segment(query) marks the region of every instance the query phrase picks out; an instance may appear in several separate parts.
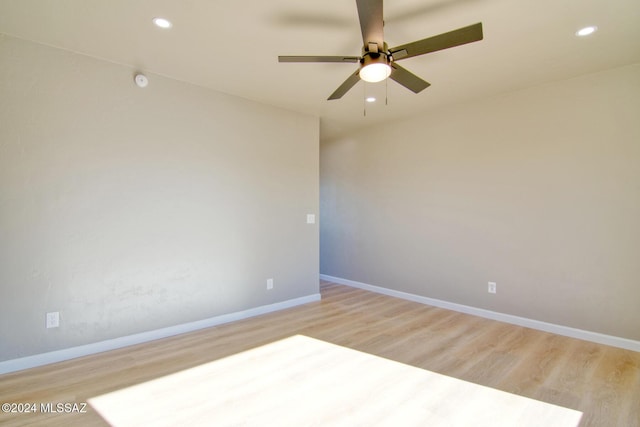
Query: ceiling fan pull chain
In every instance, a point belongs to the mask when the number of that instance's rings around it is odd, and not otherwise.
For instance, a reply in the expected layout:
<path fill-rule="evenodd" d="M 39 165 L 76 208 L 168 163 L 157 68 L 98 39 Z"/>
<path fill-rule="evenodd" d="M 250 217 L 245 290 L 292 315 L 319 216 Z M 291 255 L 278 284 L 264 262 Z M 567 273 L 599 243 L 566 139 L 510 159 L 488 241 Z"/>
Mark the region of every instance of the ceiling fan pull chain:
<path fill-rule="evenodd" d="M 388 80 L 390 79 L 386 79 L 385 82 L 385 106 L 388 106 Z"/>
<path fill-rule="evenodd" d="M 366 117 L 366 103 L 367 105 L 366 98 L 366 86 L 367 86 L 366 82 L 362 85 L 363 87 L 363 98 L 362 96 L 363 102 L 363 117 Z"/>

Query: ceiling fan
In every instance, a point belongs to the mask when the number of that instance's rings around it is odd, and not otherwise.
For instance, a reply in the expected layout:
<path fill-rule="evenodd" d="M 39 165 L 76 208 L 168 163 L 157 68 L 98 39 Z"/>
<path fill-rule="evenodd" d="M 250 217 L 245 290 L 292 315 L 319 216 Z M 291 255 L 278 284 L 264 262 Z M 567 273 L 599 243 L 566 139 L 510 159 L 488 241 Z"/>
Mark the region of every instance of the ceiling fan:
<path fill-rule="evenodd" d="M 362 35 L 364 43 L 361 56 L 278 56 L 279 62 L 352 63 L 360 63 L 360 68 L 352 74 L 329 96 L 328 100 L 339 99 L 361 79 L 368 82 L 384 81 L 388 77 L 417 94 L 431 85 L 396 63 L 397 61 L 481 40 L 483 39 L 482 22 L 438 35 L 391 48 L 388 48 L 383 36 L 383 0 L 356 0 Z"/>

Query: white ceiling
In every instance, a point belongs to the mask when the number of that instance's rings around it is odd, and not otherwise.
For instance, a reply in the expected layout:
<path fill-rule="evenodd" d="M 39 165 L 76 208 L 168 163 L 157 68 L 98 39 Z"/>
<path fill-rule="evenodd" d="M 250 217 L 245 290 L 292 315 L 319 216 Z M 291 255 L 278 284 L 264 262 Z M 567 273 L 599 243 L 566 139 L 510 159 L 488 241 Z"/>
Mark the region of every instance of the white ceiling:
<path fill-rule="evenodd" d="M 485 40 L 403 61 L 401 65 L 433 84 L 417 96 L 394 82 L 371 84 L 360 82 L 340 100 L 325 100 L 356 68 L 357 64 L 298 64 L 277 62 L 277 55 L 360 55 L 362 43 L 355 0 L 270 0 L 0 0 L 0 32 L 127 65 L 139 70 L 163 75 L 241 97 L 320 116 L 322 136 L 329 137 L 350 129 L 413 115 L 434 107 L 484 97 L 619 66 L 640 62 L 640 0 L 386 0 L 385 5 L 385 38 L 389 46 L 395 46 L 480 22 L 484 25 Z M 597 25 L 600 31 L 587 38 L 577 38 L 574 32 L 585 25 Z M 166 17 L 173 22 L 173 29 L 163 31 L 151 24 L 154 16 Z M 367 117 L 363 116 L 365 91 L 383 100 L 367 106 Z M 384 105 L 385 89 L 388 93 L 389 106 Z"/>

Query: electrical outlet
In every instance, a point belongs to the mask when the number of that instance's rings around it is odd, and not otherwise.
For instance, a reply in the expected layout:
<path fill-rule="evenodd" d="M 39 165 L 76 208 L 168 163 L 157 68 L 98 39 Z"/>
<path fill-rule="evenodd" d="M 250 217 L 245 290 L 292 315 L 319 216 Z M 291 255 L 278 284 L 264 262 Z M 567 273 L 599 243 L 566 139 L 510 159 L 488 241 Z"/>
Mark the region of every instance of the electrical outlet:
<path fill-rule="evenodd" d="M 46 314 L 46 328 L 55 328 L 59 327 L 59 312 L 50 312 Z"/>
<path fill-rule="evenodd" d="M 315 224 L 316 219 L 315 218 L 315 214 L 307 214 L 307 224 Z"/>
<path fill-rule="evenodd" d="M 269 278 L 271 279 L 267 279 L 267 290 L 269 290 L 273 289 L 274 285 L 274 281 L 273 278 Z"/>
<path fill-rule="evenodd" d="M 488 293 L 496 294 L 497 288 L 496 282 L 488 282 Z"/>

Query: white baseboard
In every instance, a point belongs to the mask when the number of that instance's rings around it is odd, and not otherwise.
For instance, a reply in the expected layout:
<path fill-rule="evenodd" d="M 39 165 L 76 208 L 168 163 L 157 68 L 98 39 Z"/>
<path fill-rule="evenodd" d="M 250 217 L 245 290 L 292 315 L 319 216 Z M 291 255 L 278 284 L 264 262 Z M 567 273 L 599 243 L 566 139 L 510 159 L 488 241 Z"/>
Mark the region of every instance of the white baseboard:
<path fill-rule="evenodd" d="M 337 277 L 321 274 L 319 278 L 323 280 L 407 300 L 486 318 L 565 336 L 640 352 L 640 341 L 633 340 L 574 328 L 540 321 L 464 305 L 412 294 Z"/>
<path fill-rule="evenodd" d="M 117 338 L 80 346 L 0 362 L 0 375 L 3 374 L 63 361 L 151 341 L 198 330 L 277 311 L 321 300 L 320 294 L 313 294 L 307 296 L 241 311 L 192 322 Z"/>

